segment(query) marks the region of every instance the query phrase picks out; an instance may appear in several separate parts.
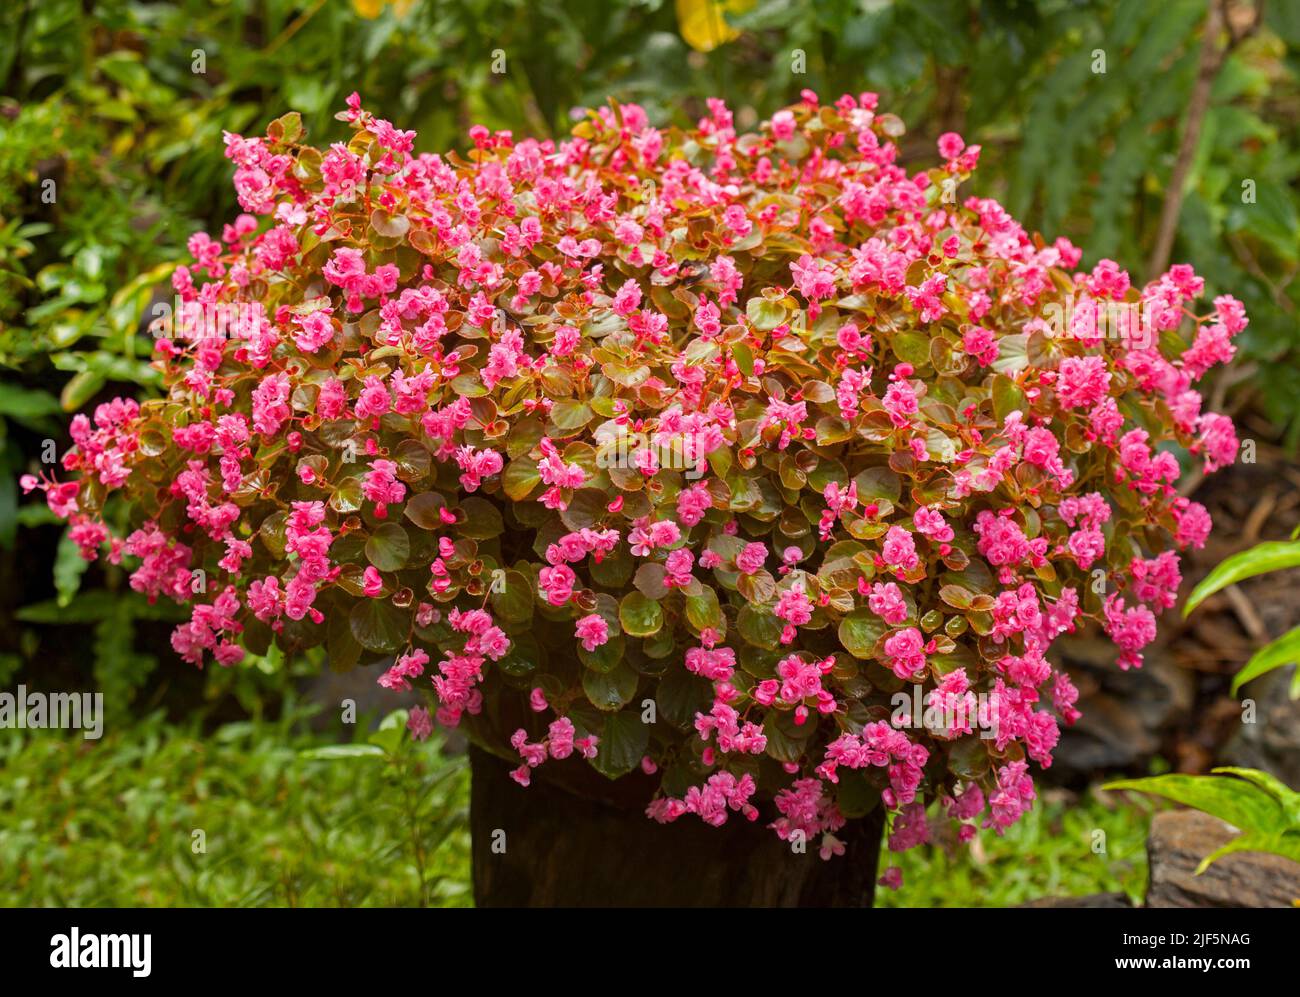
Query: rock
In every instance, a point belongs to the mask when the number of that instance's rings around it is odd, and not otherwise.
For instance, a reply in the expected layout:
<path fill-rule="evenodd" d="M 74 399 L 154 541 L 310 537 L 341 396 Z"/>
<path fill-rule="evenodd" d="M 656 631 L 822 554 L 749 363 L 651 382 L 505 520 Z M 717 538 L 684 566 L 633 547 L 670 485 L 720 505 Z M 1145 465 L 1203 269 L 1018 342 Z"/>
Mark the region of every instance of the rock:
<path fill-rule="evenodd" d="M 1261 769 L 1274 775 L 1290 786 L 1300 786 L 1300 700 L 1293 700 L 1288 696 L 1292 669 L 1284 668 L 1260 677 L 1247 685 L 1242 692 L 1243 699 L 1255 700 L 1254 723 L 1242 723 L 1238 730 L 1220 752 L 1226 764 Z"/>
<path fill-rule="evenodd" d="M 1019 905 L 1026 908 L 1131 908 L 1132 905 L 1127 895 L 1121 892 L 1071 897 L 1044 897 Z"/>
<path fill-rule="evenodd" d="M 1143 668 L 1122 672 L 1115 663 L 1116 651 L 1114 644 L 1100 637 L 1060 638 L 1053 644 L 1052 657 L 1064 665 L 1081 692 L 1078 707 L 1084 715 L 1073 727 L 1064 727 L 1048 778 L 1058 783 L 1085 780 L 1098 772 L 1137 768 L 1159 751 L 1164 734 L 1185 717 L 1193 701 L 1192 676 L 1175 665 L 1159 647 L 1149 650 Z"/>
<path fill-rule="evenodd" d="M 330 730 L 340 717 L 344 700 L 353 700 L 358 718 L 371 714 L 370 728 L 374 729 L 382 718 L 391 711 L 423 704 L 424 700 L 416 691 L 389 690 L 377 685 L 377 678 L 393 663 L 391 658 L 371 665 L 356 666 L 343 673 L 326 668 L 318 674 L 303 681 L 301 689 L 304 700 L 320 705 L 321 711 L 311 721 L 312 729 L 319 731 Z"/>
<path fill-rule="evenodd" d="M 1201 860 L 1235 836 L 1236 830 L 1218 818 L 1193 810 L 1162 811 L 1153 818 L 1147 845 L 1150 877 L 1145 906 L 1158 908 L 1265 907 L 1292 907 L 1295 900 L 1300 899 L 1300 864 L 1271 854 L 1250 852 L 1229 855 L 1217 861 L 1198 877 L 1194 873 Z"/>

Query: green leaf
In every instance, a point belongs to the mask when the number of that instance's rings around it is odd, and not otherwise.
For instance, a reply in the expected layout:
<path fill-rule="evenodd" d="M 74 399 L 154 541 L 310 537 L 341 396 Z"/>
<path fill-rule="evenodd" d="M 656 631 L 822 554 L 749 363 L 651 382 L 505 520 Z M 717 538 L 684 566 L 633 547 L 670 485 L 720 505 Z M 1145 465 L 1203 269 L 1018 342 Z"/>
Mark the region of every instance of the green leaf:
<path fill-rule="evenodd" d="M 1103 788 L 1107 790 L 1133 790 L 1170 799 L 1206 812 L 1244 830 L 1271 831 L 1283 827 L 1285 819 L 1282 805 L 1266 792 L 1240 779 L 1223 776 L 1193 776 L 1176 774 L 1109 782 Z"/>
<path fill-rule="evenodd" d="M 678 665 L 669 668 L 655 689 L 655 701 L 659 716 L 677 727 L 685 729 L 691 727 L 696 713 L 708 710 L 711 697 L 711 686 L 708 681 L 687 671 Z"/>
<path fill-rule="evenodd" d="M 361 510 L 363 503 L 363 489 L 360 477 L 356 476 L 348 476 L 341 479 L 331 494 L 329 504 L 334 511 L 344 515 Z"/>
<path fill-rule="evenodd" d="M 961 585 L 949 584 L 941 587 L 938 594 L 940 599 L 947 605 L 960 610 L 968 610 L 975 595 Z"/>
<path fill-rule="evenodd" d="M 388 755 L 395 754 L 405 735 L 406 727 L 409 716 L 409 711 L 405 709 L 398 709 L 389 713 L 380 724 L 378 729 L 367 738 L 368 743 L 379 747 Z"/>
<path fill-rule="evenodd" d="M 303 137 L 304 131 L 301 114 L 296 111 L 291 111 L 270 122 L 267 128 L 267 135 L 273 141 L 288 144 L 297 142 Z"/>
<path fill-rule="evenodd" d="M 686 618 L 696 630 L 701 631 L 707 628 L 721 629 L 725 623 L 716 592 L 712 587 L 706 585 L 701 590 L 700 594 L 686 597 Z"/>
<path fill-rule="evenodd" d="M 595 526 L 606 512 L 606 508 L 609 500 L 605 493 L 595 488 L 584 488 L 575 492 L 567 507 L 560 514 L 561 520 L 568 529 L 575 531 Z"/>
<path fill-rule="evenodd" d="M 737 342 L 732 345 L 731 350 L 733 358 L 738 368 L 746 378 L 754 376 L 754 353 L 745 343 Z"/>
<path fill-rule="evenodd" d="M 506 620 L 517 623 L 531 619 L 534 611 L 534 592 L 528 577 L 519 571 L 509 570 L 504 573 L 503 581 L 499 591 L 495 588 L 490 589 L 490 599 L 494 612 Z"/>
<path fill-rule="evenodd" d="M 782 763 L 797 763 L 802 757 L 808 742 L 806 737 L 801 739 L 790 736 L 778 723 L 769 722 L 764 724 L 764 731 L 767 741 L 765 752 L 768 756 Z M 808 723 L 809 733 L 816 724 Z"/>
<path fill-rule="evenodd" d="M 502 476 L 502 486 L 507 496 L 513 501 L 524 501 L 542 480 L 535 461 L 526 457 L 521 457 L 512 461 L 505 469 Z"/>
<path fill-rule="evenodd" d="M 1002 374 L 996 374 L 994 378 L 991 392 L 995 417 L 1001 424 L 1012 411 L 1025 411 L 1027 406 L 1027 399 L 1022 389 L 1010 378 Z"/>
<path fill-rule="evenodd" d="M 1291 567 L 1300 566 L 1300 542 L 1286 541 L 1269 541 L 1230 556 L 1213 569 L 1191 592 L 1183 608 L 1184 618 L 1208 596 L 1246 578 Z"/>
<path fill-rule="evenodd" d="M 23 388 L 13 384 L 0 384 L 0 416 L 14 419 L 28 424 L 41 421 L 46 417 L 60 414 L 62 410 L 59 401 L 52 395 L 45 391 Z"/>
<path fill-rule="evenodd" d="M 325 647 L 329 668 L 337 672 L 345 672 L 356 666 L 360 659 L 362 648 L 353 635 L 349 619 L 343 612 L 335 611 L 327 614 L 326 624 L 327 630 Z"/>
<path fill-rule="evenodd" d="M 354 606 L 349 616 L 353 637 L 365 648 L 376 653 L 385 654 L 396 651 L 406 643 L 411 630 L 411 618 L 409 613 L 396 607 L 388 599 L 363 599 Z"/>
<path fill-rule="evenodd" d="M 1028 365 L 1028 337 L 1022 333 L 1002 337 L 998 340 L 999 350 L 999 356 L 991 365 L 994 371 L 1003 374 L 1013 374 L 1025 369 Z"/>
<path fill-rule="evenodd" d="M 859 499 L 865 503 L 882 499 L 886 499 L 895 504 L 900 500 L 902 492 L 902 483 L 898 474 L 889 467 L 873 467 L 865 470 L 856 475 L 853 480 L 856 486 Z"/>
<path fill-rule="evenodd" d="M 1242 686 L 1255 678 L 1277 668 L 1300 662 L 1300 627 L 1296 627 L 1256 651 L 1247 663 L 1234 677 L 1231 687 L 1232 694 L 1236 695 Z"/>
<path fill-rule="evenodd" d="M 956 457 L 958 451 L 955 442 L 941 430 L 935 427 L 930 427 L 927 433 L 926 440 L 927 452 L 932 460 L 942 463 L 951 463 Z"/>
<path fill-rule="evenodd" d="M 585 695 L 592 705 L 603 711 L 616 711 L 626 705 L 635 695 L 639 679 L 638 673 L 633 670 L 625 663 L 620 662 L 616 667 L 607 672 L 600 672 L 585 668 L 582 673 L 582 684 Z"/>
<path fill-rule="evenodd" d="M 309 760 L 333 760 L 363 758 L 384 758 L 384 749 L 372 744 L 350 744 L 346 745 L 333 745 L 299 751 L 299 757 Z"/>
<path fill-rule="evenodd" d="M 400 239 L 406 235 L 410 227 L 409 219 L 403 215 L 393 215 L 379 208 L 372 210 L 370 224 L 374 231 L 386 239 Z"/>
<path fill-rule="evenodd" d="M 779 638 L 784 625 L 769 609 L 746 602 L 741 608 L 737 617 L 737 629 L 747 643 L 770 650 L 776 649 L 779 645 Z"/>
<path fill-rule="evenodd" d="M 405 530 L 397 523 L 385 523 L 376 528 L 365 543 L 365 554 L 370 563 L 381 571 L 397 571 L 404 567 L 410 555 L 410 540 Z"/>
<path fill-rule="evenodd" d="M 75 374 L 65 385 L 60 396 L 60 401 L 64 411 L 73 412 L 83 407 L 106 383 L 105 377 L 97 373 L 87 370 Z"/>
<path fill-rule="evenodd" d="M 594 414 L 590 406 L 584 402 L 568 399 L 563 399 L 555 402 L 551 409 L 550 416 L 553 424 L 560 430 L 569 431 L 580 429 L 590 422 Z"/>
<path fill-rule="evenodd" d="M 841 814 L 845 817 L 851 819 L 864 817 L 878 806 L 881 800 L 881 791 L 871 784 L 864 772 L 844 769 L 839 774 L 839 782 L 835 789 L 834 795 Z"/>
<path fill-rule="evenodd" d="M 642 364 L 635 367 L 611 362 L 602 365 L 602 371 L 611 381 L 625 388 L 635 388 L 647 381 L 651 375 L 651 369 L 646 365 Z"/>
<path fill-rule="evenodd" d="M 1272 774 L 1261 770 L 1232 766 L 1224 766 L 1211 769 L 1214 774 L 1235 776 L 1245 780 L 1265 791 L 1280 803 L 1292 823 L 1300 826 L 1300 793 L 1293 790 Z"/>
<path fill-rule="evenodd" d="M 501 513 L 493 503 L 478 497 L 469 497 L 460 502 L 464 515 L 463 519 L 456 524 L 455 530 L 462 536 L 477 540 L 489 540 L 504 533 L 504 523 Z"/>
<path fill-rule="evenodd" d="M 757 329 L 765 332 L 770 331 L 786 321 L 786 308 L 780 301 L 770 301 L 761 297 L 755 297 L 748 300 L 746 307 L 746 314 L 751 324 Z"/>
<path fill-rule="evenodd" d="M 901 332 L 893 336 L 891 345 L 894 353 L 901 360 L 918 368 L 925 366 L 929 363 L 930 355 L 930 337 L 914 332 Z"/>
<path fill-rule="evenodd" d="M 881 636 L 890 628 L 879 616 L 866 607 L 859 607 L 843 618 L 839 624 L 838 635 L 841 645 L 857 659 L 872 659 L 874 649 Z"/>
<path fill-rule="evenodd" d="M 1277 855 L 1300 863 L 1300 834 L 1287 832 L 1268 834 L 1252 831 L 1248 831 L 1236 837 L 1204 858 L 1196 869 L 1195 874 L 1200 875 L 1215 861 L 1229 854 L 1241 852 L 1260 852 Z"/>
<path fill-rule="evenodd" d="M 609 778 L 614 779 L 633 770 L 645 755 L 649 740 L 649 729 L 636 711 L 624 710 L 607 717 L 592 766 Z"/>
<path fill-rule="evenodd" d="M 67 607 L 79 589 L 82 577 L 90 564 L 81 557 L 79 548 L 72 539 L 69 532 L 65 531 L 58 544 L 53 569 L 53 577 L 59 607 Z"/>
<path fill-rule="evenodd" d="M 949 753 L 948 765 L 953 774 L 964 780 L 976 780 L 984 776 L 990 768 L 989 743 L 979 738 L 967 737 L 958 739 L 953 745 Z"/>
<path fill-rule="evenodd" d="M 619 621 L 624 632 L 631 636 L 642 637 L 649 636 L 657 632 L 661 628 L 663 621 L 663 613 L 660 604 L 650 599 L 638 591 L 633 591 L 624 596 L 619 605 Z"/>
<path fill-rule="evenodd" d="M 423 492 L 413 495 L 408 501 L 404 509 L 404 516 L 419 528 L 426 530 L 435 530 L 441 528 L 443 524 L 440 515 L 440 510 L 446 507 L 446 502 L 443 496 L 436 492 Z"/>
<path fill-rule="evenodd" d="M 189 617 L 185 609 L 169 602 L 161 601 L 150 604 L 145 598 L 134 593 L 120 594 L 103 589 L 93 589 L 75 595 L 67 606 L 61 606 L 57 599 L 46 600 L 23 607 L 15 613 L 16 618 L 24 622 L 53 625 L 96 623 L 115 615 L 128 615 L 141 619 L 175 622 Z"/>
<path fill-rule="evenodd" d="M 614 633 L 605 643 L 589 651 L 579 643 L 576 649 L 577 656 L 585 668 L 602 673 L 612 672 L 624 660 L 626 644 L 624 634 Z"/>

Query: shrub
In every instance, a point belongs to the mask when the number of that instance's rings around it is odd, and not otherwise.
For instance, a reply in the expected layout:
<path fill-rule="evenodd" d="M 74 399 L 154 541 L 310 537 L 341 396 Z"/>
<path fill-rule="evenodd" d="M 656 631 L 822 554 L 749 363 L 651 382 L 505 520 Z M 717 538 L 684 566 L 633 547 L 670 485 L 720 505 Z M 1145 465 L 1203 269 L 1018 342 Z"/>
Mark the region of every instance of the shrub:
<path fill-rule="evenodd" d="M 474 736 L 520 758 L 519 783 L 546 759 L 580 754 L 609 778 L 640 768 L 659 780 L 647 813 L 662 822 L 690 814 L 716 825 L 771 797 L 782 839 L 820 838 L 823 857 L 842 848 L 833 832 L 882 804 L 893 816 L 890 845 L 899 850 L 926 840 L 925 801 L 939 798 L 965 838 L 1012 824 L 1035 797 L 1027 762 L 1049 765 L 1060 723 L 1076 719 L 1075 688 L 1045 657 L 1053 638 L 1093 620 L 1118 644 L 1120 668 L 1135 667 L 1179 584 L 1177 548 L 1202 544 L 1211 523 L 1203 507 L 1176 495 L 1177 444 L 1213 469 L 1236 456 L 1231 421 L 1202 410 L 1192 383 L 1231 353 L 1246 316 L 1230 296 L 1194 315 L 1203 282 L 1185 265 L 1140 289 L 1108 259 L 1084 273 L 1071 243 L 1034 240 L 992 199 L 955 197 L 980 155 L 953 133 L 940 137 L 941 165 L 912 175 L 895 164 L 902 123 L 865 94 L 823 106 L 811 92 L 752 134 L 738 135 L 722 101 L 692 131 L 660 131 L 632 104 L 595 111 L 559 144 L 472 128 L 469 154 L 415 155 L 414 136 L 348 102 L 352 141 L 321 150 L 304 145 L 296 114 L 273 121 L 264 140 L 227 136 L 242 215 L 215 240 L 200 232 L 189 241 L 195 263 L 176 271 L 177 320 L 156 351 L 168 396 L 141 404 L 121 399 L 73 421 L 72 481 L 35 480 L 89 558 L 130 559 L 135 590 L 193 605 L 172 643 L 191 664 L 323 644 L 336 667 L 397 653 L 380 684 L 425 689 L 445 725 L 467 720 Z M 428 734 L 430 714 L 413 711 L 412 731 Z"/>

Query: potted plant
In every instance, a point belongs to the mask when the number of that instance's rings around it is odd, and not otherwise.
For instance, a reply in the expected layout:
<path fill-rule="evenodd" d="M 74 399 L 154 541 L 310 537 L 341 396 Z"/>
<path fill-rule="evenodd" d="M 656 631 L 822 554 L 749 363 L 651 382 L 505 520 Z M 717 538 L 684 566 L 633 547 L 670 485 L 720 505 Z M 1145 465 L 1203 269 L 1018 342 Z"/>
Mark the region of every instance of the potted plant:
<path fill-rule="evenodd" d="M 198 233 L 174 279 L 177 311 L 156 342 L 164 397 L 114 401 L 74 420 L 66 480 L 33 477 L 87 556 L 128 562 L 135 590 L 192 607 L 172 644 L 194 666 L 323 646 L 334 668 L 392 658 L 379 683 L 424 691 L 432 708 L 410 711 L 411 733 L 462 724 L 475 745 L 472 817 L 479 903 L 870 903 L 881 833 L 895 850 L 926 842 L 932 801 L 966 839 L 1010 826 L 1035 798 L 1029 764 L 1049 765 L 1060 725 L 1076 718 L 1074 686 L 1046 657 L 1053 638 L 1091 619 L 1116 641 L 1120 667 L 1134 667 L 1179 584 L 1177 548 L 1204 542 L 1207 512 L 1176 494 L 1176 443 L 1214 467 L 1232 459 L 1237 443 L 1229 420 L 1202 410 L 1192 383 L 1228 356 L 1246 317 L 1230 296 L 1193 312 L 1203 282 L 1185 265 L 1140 288 L 1111 260 L 1082 272 L 1074 246 L 1032 238 L 994 200 L 957 196 L 980 151 L 945 133 L 935 167 L 911 174 L 896 163 L 901 124 L 866 93 L 824 105 L 811 93 L 745 135 L 721 101 L 690 131 L 652 128 L 641 108 L 610 102 L 554 143 L 472 128 L 467 154 L 417 154 L 414 136 L 348 101 L 349 142 L 311 148 L 294 113 L 272 122 L 264 138 L 225 137 L 242 214 L 215 239 Z"/>

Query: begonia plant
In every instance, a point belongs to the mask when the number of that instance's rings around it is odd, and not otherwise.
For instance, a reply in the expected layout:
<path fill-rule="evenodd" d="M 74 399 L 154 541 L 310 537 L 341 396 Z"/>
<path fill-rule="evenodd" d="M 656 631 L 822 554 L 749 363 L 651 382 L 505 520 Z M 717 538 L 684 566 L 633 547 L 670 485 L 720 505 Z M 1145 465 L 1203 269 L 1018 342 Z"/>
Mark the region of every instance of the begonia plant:
<path fill-rule="evenodd" d="M 185 661 L 232 666 L 249 654 L 323 646 L 335 668 L 390 658 L 380 684 L 425 692 L 432 708 L 411 711 L 412 734 L 459 722 L 513 764 L 522 785 L 548 760 L 579 755 L 611 779 L 639 768 L 657 781 L 645 811 L 654 821 L 767 819 L 776 835 L 835 854 L 843 822 L 883 806 L 896 850 L 927 840 L 926 804 L 937 799 L 964 839 L 1010 826 L 1035 799 L 1029 763 L 1050 766 L 1060 727 L 1077 719 L 1075 686 L 1048 656 L 1053 639 L 1093 622 L 1116 643 L 1118 668 L 1137 667 L 1180 583 L 1178 549 L 1203 544 L 1211 523 L 1204 507 L 1177 495 L 1181 456 L 1213 469 L 1234 459 L 1238 442 L 1229 419 L 1203 410 L 1194 382 L 1231 356 L 1245 313 L 1228 295 L 1198 308 L 1204 282 L 1184 265 L 1141 287 L 1112 260 L 1082 270 L 1075 246 L 1031 237 L 995 200 L 959 194 L 981 151 L 945 133 L 933 167 L 912 174 L 897 163 L 902 123 L 866 92 L 824 105 L 811 93 L 746 135 L 720 100 L 694 130 L 657 129 L 634 104 L 593 110 L 564 141 L 538 141 L 473 127 L 467 153 L 417 153 L 415 137 L 348 100 L 349 142 L 313 149 L 293 113 L 271 123 L 265 138 L 225 137 L 241 213 L 216 239 L 197 233 L 173 281 L 178 309 L 156 342 L 164 397 L 110 402 L 74 419 L 66 479 L 25 477 L 70 524 L 84 555 L 128 564 L 134 590 L 190 607 L 172 642 Z M 527 723 L 491 736 L 508 703 Z"/>

